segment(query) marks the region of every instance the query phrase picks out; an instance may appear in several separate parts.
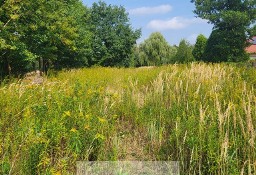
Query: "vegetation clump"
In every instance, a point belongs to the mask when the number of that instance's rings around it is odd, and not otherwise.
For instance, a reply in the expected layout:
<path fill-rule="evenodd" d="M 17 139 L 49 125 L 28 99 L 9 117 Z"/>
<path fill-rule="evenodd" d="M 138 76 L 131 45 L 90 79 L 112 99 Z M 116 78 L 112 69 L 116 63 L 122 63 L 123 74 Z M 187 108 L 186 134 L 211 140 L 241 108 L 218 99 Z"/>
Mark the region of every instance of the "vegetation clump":
<path fill-rule="evenodd" d="M 255 162 L 255 129 L 256 125 L 255 70 L 226 64 L 197 64 L 193 63 L 185 65 L 172 65 L 147 69 L 133 68 L 98 68 L 82 69 L 60 72 L 56 77 L 48 78 L 41 84 L 34 84 L 24 81 L 19 81 L 1 85 L 0 92 L 0 174 L 68 174 L 75 173 L 76 160 L 162 160 L 179 161 L 182 174 L 252 174 L 256 171 Z"/>

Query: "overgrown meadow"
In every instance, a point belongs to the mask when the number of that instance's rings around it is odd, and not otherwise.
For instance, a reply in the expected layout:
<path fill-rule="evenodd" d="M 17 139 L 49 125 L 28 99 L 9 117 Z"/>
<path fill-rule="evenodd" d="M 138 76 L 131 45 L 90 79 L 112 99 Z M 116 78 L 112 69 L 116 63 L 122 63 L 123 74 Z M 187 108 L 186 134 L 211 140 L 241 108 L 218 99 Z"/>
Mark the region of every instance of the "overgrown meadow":
<path fill-rule="evenodd" d="M 225 64 L 211 64 L 195 63 L 184 65 L 174 65 L 159 67 L 131 68 L 91 68 L 59 72 L 57 75 L 47 77 L 42 84 L 34 84 L 27 80 L 14 80 L 7 84 L 2 84 L 0 88 L 0 174 L 17 174 L 22 175 L 49 174 L 76 174 L 76 160 L 162 160 L 179 161 L 181 174 L 256 174 L 256 152 L 255 148 L 256 126 L 256 69 Z"/>

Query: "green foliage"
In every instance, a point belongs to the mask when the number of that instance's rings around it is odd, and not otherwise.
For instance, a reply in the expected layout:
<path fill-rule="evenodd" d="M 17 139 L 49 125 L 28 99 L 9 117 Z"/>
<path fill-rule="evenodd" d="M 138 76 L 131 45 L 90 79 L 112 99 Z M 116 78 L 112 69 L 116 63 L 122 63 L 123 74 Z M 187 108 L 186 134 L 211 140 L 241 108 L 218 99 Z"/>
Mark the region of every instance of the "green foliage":
<path fill-rule="evenodd" d="M 93 51 L 91 56 L 90 65 L 95 65 L 93 64 L 104 66 L 128 66 L 130 61 L 130 57 L 132 53 L 132 50 L 136 41 L 140 36 L 140 30 L 133 30 L 129 22 L 128 14 L 126 12 L 125 8 L 121 6 L 120 7 L 116 6 L 108 5 L 104 2 L 101 1 L 93 4 L 90 13 L 90 20 L 91 30 L 93 34 L 92 47 Z"/>
<path fill-rule="evenodd" d="M 196 42 L 196 43 L 193 49 L 192 53 L 195 59 L 195 60 L 200 61 L 204 60 L 203 57 L 204 54 L 207 41 L 207 38 L 203 35 L 201 34 L 197 37 Z"/>
<path fill-rule="evenodd" d="M 255 25 L 251 28 L 250 33 L 251 38 L 252 36 L 256 36 L 256 25 Z"/>
<path fill-rule="evenodd" d="M 44 83 L 39 85 L 33 84 L 27 79 L 20 80 L 9 84 L 2 84 L 0 88 L 0 174 L 74 174 L 76 170 L 76 161 L 100 160 L 148 160 L 166 160 L 179 161 L 180 174 L 243 174 L 241 173 L 252 174 L 256 171 L 255 130 L 256 125 L 255 84 L 256 71 L 244 66 L 237 67 L 233 64 L 216 64 L 193 63 L 158 67 L 142 68 L 90 68 L 59 72 L 56 77 L 45 79 Z"/>
<path fill-rule="evenodd" d="M 217 27 L 230 27 L 243 26 L 247 26 L 252 23 L 255 22 L 256 16 L 256 4 L 254 0 L 231 0 L 233 1 L 227 0 L 217 0 L 213 1 L 195 0 L 191 0 L 191 2 L 195 4 L 196 8 L 193 13 L 197 14 L 199 18 L 200 17 L 208 20 Z"/>
<path fill-rule="evenodd" d="M 193 49 L 193 46 L 189 44 L 186 40 L 184 40 L 184 39 L 180 41 L 174 61 L 178 63 L 186 63 L 194 61 L 194 58 L 192 53 Z"/>
<path fill-rule="evenodd" d="M 86 17 L 87 10 L 82 4 L 82 3 L 76 0 L 72 1 L 48 1 L 42 0 L 35 2 L 26 4 L 25 9 L 31 9 L 25 11 L 21 22 L 22 24 L 26 23 L 27 29 L 23 39 L 25 40 L 30 47 L 30 50 L 37 55 L 37 57 L 45 62 L 50 62 L 53 66 L 68 67 L 74 67 L 80 65 L 86 65 L 87 62 L 86 57 L 86 50 L 88 47 L 90 34 L 87 28 L 86 23 L 87 15 Z"/>
<path fill-rule="evenodd" d="M 139 48 L 140 56 L 139 65 L 145 65 L 150 66 L 152 65 L 157 66 L 173 62 L 173 58 L 176 53 L 176 48 L 170 46 L 161 33 L 157 32 L 155 32 L 150 35 L 148 39 L 147 39 L 142 43 L 140 44 Z"/>
<path fill-rule="evenodd" d="M 245 51 L 246 50 L 244 50 L 239 49 L 244 47 L 244 40 L 246 37 L 244 33 L 243 32 L 227 31 L 217 29 L 212 32 L 212 33 L 209 38 L 207 44 L 203 58 L 203 61 L 212 62 L 239 62 L 248 60 L 249 58 Z"/>
<path fill-rule="evenodd" d="M 35 55 L 29 51 L 27 46 L 21 38 L 23 29 L 24 26 L 20 26 L 19 21 L 21 17 L 22 11 L 22 7 L 23 1 L 12 1 L 8 0 L 1 3 L 0 6 L 0 76 L 11 75 L 12 72 L 18 74 L 24 72 L 28 68 L 30 63 L 35 59 Z"/>
<path fill-rule="evenodd" d="M 14 1 L 8 0 L 1 3 L 0 10 L 0 52 L 0 69 L 1 75 L 12 74 L 10 73 L 19 74 L 35 69 L 36 62 L 38 62 L 38 68 L 44 70 L 46 64 L 50 64 L 53 68 L 64 67 L 75 67 L 88 65 L 88 54 L 90 52 L 90 42 L 91 35 L 87 25 L 88 19 L 88 11 L 79 0 L 64 1 L 44 0 L 31 1 L 27 0 L 21 1 Z"/>
<path fill-rule="evenodd" d="M 245 53 L 245 49 L 247 45 L 247 38 L 245 34 L 250 33 L 250 25 L 254 23 L 256 18 L 256 4 L 255 0 L 231 0 L 226 0 L 206 1 L 202 0 L 192 0 L 191 2 L 195 3 L 196 9 L 194 12 L 198 17 L 209 20 L 214 26 L 214 30 L 212 34 L 211 41 L 217 34 L 223 38 L 217 38 L 212 41 L 208 42 L 208 44 L 216 44 L 214 45 L 208 45 L 207 52 L 210 51 L 211 53 L 205 53 L 215 58 L 212 58 L 213 62 L 226 61 L 235 61 L 235 62 L 247 60 L 248 58 Z M 211 47 L 213 48 L 214 52 L 211 52 Z M 209 60 L 211 60 L 211 58 L 206 58 Z M 225 57 L 220 57 L 220 55 L 223 56 Z"/>

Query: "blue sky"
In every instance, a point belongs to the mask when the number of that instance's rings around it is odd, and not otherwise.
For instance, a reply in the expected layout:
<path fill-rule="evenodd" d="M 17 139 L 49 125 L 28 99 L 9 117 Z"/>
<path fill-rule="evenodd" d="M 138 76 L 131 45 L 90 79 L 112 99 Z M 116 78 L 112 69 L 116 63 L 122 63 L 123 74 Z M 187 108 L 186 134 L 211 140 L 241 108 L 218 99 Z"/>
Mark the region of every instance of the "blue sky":
<path fill-rule="evenodd" d="M 142 28 L 142 35 L 138 42 L 142 42 L 145 38 L 146 40 L 152 32 L 161 32 L 169 43 L 172 45 L 178 45 L 181 39 L 185 39 L 192 44 L 194 44 L 197 36 L 200 34 L 206 35 L 204 36 L 209 37 L 212 29 L 212 25 L 207 23 L 207 21 L 199 18 L 196 18 L 193 12 L 194 8 L 194 4 L 191 3 L 190 0 L 159 0 L 155 1 L 143 0 L 105 0 L 106 4 L 116 5 L 125 7 L 129 15 L 130 21 L 134 29 Z M 91 6 L 93 2 L 97 2 L 99 1 L 87 0 L 83 0 L 83 3 L 87 6 Z"/>

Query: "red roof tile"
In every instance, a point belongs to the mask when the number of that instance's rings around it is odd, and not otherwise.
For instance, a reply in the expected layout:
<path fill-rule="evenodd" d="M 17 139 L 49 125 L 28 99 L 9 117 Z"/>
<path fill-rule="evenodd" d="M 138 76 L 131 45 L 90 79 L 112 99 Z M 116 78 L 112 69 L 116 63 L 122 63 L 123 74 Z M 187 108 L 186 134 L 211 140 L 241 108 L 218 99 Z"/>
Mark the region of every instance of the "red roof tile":
<path fill-rule="evenodd" d="M 252 45 L 246 48 L 246 52 L 252 54 L 252 53 L 256 53 L 256 44 L 252 44 Z M 256 41 L 256 37 L 255 35 L 252 39 L 252 40 Z M 251 40 L 251 42 L 252 42 L 252 41 Z"/>
<path fill-rule="evenodd" d="M 248 53 L 256 53 L 256 45 L 252 45 L 248 47 L 246 49 L 247 54 Z"/>

